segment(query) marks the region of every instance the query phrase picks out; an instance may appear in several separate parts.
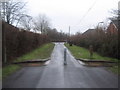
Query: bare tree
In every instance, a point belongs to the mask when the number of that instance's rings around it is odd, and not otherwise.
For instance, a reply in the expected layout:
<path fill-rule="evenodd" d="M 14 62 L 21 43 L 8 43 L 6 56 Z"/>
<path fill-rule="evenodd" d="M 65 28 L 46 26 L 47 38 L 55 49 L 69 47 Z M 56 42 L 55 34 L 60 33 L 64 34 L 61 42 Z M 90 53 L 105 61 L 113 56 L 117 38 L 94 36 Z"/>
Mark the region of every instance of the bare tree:
<path fill-rule="evenodd" d="M 46 33 L 50 25 L 49 20 L 45 15 L 41 14 L 39 14 L 39 15 L 34 21 L 34 28 L 36 31 L 40 31 L 42 33 Z"/>
<path fill-rule="evenodd" d="M 111 10 L 111 12 L 110 12 L 112 15 L 113 16 L 108 19 L 112 20 L 118 20 L 119 19 L 120 21 L 120 10 Z"/>
<path fill-rule="evenodd" d="M 30 31 L 33 27 L 33 18 L 32 17 L 28 15 L 23 15 L 25 16 L 21 17 L 20 21 L 19 19 L 20 25 L 23 29 L 28 30 Z"/>
<path fill-rule="evenodd" d="M 1 15 L 2 19 L 8 23 L 9 24 L 13 24 L 14 22 L 19 20 L 19 18 L 21 18 L 24 14 L 23 15 L 25 4 L 26 6 L 26 3 L 18 0 L 9 0 L 5 2 L 2 2 L 1 0 L 0 4 L 1 8 L 0 6 L 1 10 Z"/>

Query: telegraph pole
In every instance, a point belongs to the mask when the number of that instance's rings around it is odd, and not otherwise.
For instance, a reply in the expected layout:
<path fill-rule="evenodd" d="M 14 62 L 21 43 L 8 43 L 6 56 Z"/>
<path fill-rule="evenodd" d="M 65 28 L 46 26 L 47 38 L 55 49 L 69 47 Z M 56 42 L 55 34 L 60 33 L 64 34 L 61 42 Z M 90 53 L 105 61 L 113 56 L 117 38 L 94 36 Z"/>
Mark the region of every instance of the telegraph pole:
<path fill-rule="evenodd" d="M 69 27 L 69 39 L 68 37 L 69 42 L 68 40 L 70 46 L 72 46 L 72 43 L 70 37 L 70 25 Z"/>
<path fill-rule="evenodd" d="M 68 34 L 67 39 L 67 43 L 69 43 L 70 37 L 70 25 L 68 28 Z"/>
<path fill-rule="evenodd" d="M 70 25 L 69 27 L 69 38 L 70 36 Z"/>

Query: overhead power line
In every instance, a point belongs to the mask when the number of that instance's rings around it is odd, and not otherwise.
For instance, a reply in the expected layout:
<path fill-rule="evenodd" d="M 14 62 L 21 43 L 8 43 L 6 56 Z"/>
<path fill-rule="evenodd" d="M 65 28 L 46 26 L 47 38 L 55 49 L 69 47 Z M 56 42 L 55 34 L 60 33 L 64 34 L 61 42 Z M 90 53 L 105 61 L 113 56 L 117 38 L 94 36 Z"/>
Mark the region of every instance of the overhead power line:
<path fill-rule="evenodd" d="M 80 24 L 82 21 L 88 14 L 92 9 L 96 3 L 98 1 L 96 0 L 95 0 L 91 7 L 90 7 L 80 20 L 81 21 L 76 24 Z"/>

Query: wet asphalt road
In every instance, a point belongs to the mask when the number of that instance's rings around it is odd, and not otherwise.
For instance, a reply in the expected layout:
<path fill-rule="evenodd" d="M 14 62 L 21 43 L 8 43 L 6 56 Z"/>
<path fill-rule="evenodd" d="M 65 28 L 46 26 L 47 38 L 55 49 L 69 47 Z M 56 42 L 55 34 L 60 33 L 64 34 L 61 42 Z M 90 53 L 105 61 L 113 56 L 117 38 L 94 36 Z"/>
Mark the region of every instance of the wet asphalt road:
<path fill-rule="evenodd" d="M 3 82 L 3 88 L 117 88 L 118 86 L 118 77 L 110 72 L 109 72 L 102 67 L 88 67 L 81 65 L 83 64 L 78 63 L 78 61 L 74 59 L 74 58 L 68 50 L 67 51 L 67 64 L 68 65 L 64 66 L 64 47 L 63 43 L 57 43 L 56 42 L 55 47 L 51 56 L 51 60 L 49 64 L 48 65 L 39 67 L 40 66 L 34 67 L 25 67 L 13 74 L 7 78 Z"/>

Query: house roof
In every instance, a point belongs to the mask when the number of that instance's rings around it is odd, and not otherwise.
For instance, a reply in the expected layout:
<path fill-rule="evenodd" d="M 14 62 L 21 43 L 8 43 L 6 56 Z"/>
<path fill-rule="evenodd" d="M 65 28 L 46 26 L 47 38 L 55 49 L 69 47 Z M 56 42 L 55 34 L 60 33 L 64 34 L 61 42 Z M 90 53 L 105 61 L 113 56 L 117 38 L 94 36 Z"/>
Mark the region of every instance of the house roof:
<path fill-rule="evenodd" d="M 112 23 L 116 26 L 114 27 L 118 28 L 118 20 L 112 20 Z"/>
<path fill-rule="evenodd" d="M 94 29 L 89 29 L 83 33 L 83 35 L 88 34 L 92 33 L 90 34 L 95 33 L 96 30 Z"/>

